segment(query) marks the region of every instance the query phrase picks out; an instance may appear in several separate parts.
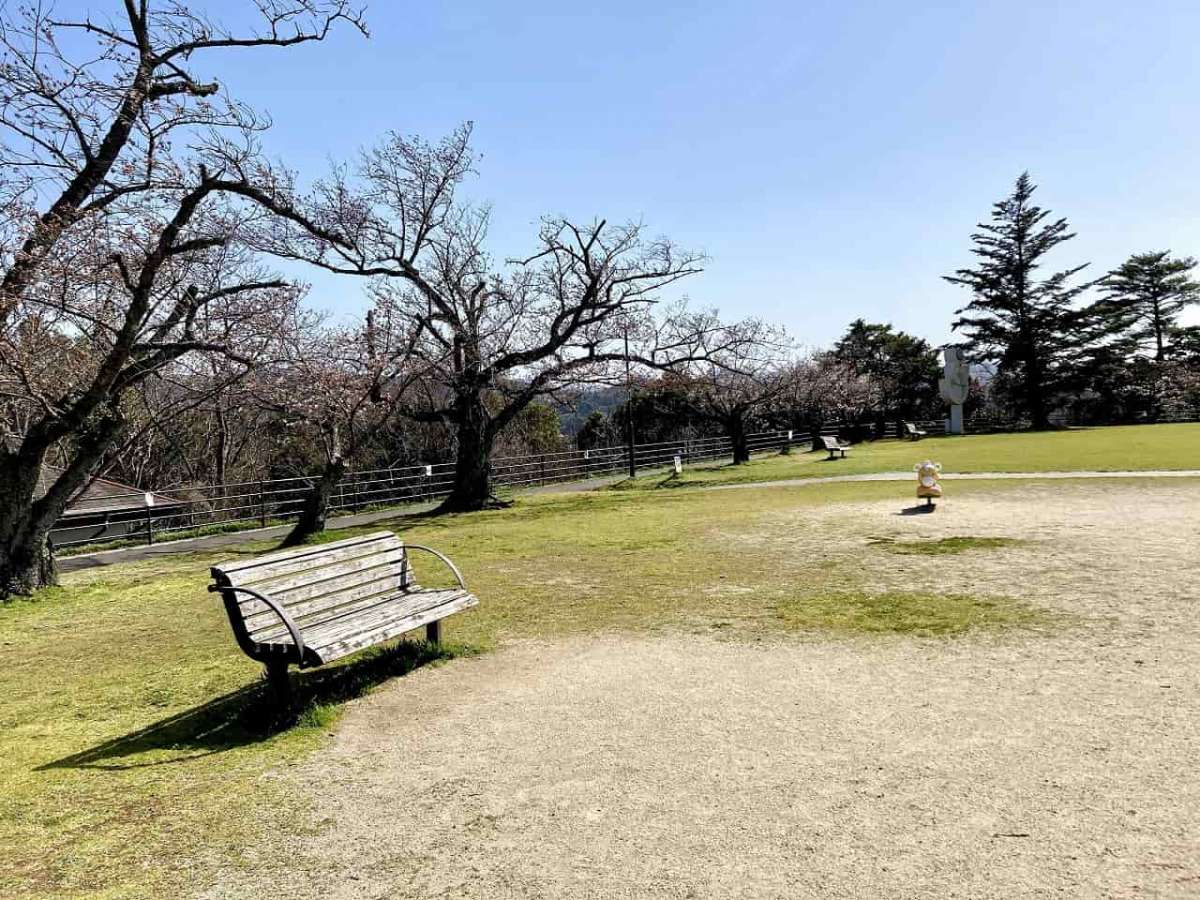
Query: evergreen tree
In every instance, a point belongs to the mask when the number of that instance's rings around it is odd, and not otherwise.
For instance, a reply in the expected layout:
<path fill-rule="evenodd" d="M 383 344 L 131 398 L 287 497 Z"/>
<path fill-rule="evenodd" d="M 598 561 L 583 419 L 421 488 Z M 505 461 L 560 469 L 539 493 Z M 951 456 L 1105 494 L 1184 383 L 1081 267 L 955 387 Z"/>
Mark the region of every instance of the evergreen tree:
<path fill-rule="evenodd" d="M 954 329 L 963 329 L 968 339 L 967 349 L 978 359 L 997 363 L 998 385 L 1006 385 L 1013 406 L 1030 417 L 1034 429 L 1048 428 L 1049 415 L 1057 393 L 1065 386 L 1074 358 L 1093 341 L 1083 313 L 1074 307 L 1074 297 L 1091 285 L 1070 286 L 1070 281 L 1086 264 L 1038 278 L 1038 271 L 1045 255 L 1073 237 L 1065 218 L 1047 222 L 1050 213 L 1031 202 L 1036 188 L 1028 173 L 1021 174 L 1010 196 L 994 204 L 990 223 L 980 223 L 972 238 L 977 265 L 944 277 L 948 282 L 969 288 L 973 295 L 970 303 L 958 311 Z"/>
<path fill-rule="evenodd" d="M 1200 301 L 1200 284 L 1189 276 L 1198 263 L 1192 258 L 1172 258 L 1169 250 L 1132 255 L 1118 268 L 1110 272 L 1101 282 L 1105 297 L 1093 308 L 1109 331 L 1133 339 L 1139 348 L 1151 347 L 1156 362 L 1161 364 L 1166 360 L 1180 313 L 1189 305 Z"/>
<path fill-rule="evenodd" d="M 877 387 L 876 412 L 879 417 L 917 418 L 922 415 L 933 415 L 941 405 L 936 391 L 940 368 L 936 352 L 925 340 L 895 329 L 889 324 L 869 323 L 860 318 L 852 322 L 843 336 L 834 346 L 832 354 L 835 359 L 848 365 L 855 375 L 868 376 Z"/>

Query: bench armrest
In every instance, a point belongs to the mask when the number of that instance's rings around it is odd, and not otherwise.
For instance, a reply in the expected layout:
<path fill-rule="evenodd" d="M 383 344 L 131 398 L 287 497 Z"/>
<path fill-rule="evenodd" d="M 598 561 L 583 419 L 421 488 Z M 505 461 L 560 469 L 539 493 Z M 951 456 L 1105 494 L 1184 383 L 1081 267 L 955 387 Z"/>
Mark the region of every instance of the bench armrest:
<path fill-rule="evenodd" d="M 451 560 L 443 554 L 426 546 L 408 543 L 404 543 L 405 550 L 420 550 L 429 553 L 438 558 L 449 568 L 456 578 L 461 589 L 466 590 L 466 586 L 463 578 L 459 570 Z"/>
<path fill-rule="evenodd" d="M 209 592 L 234 593 L 240 592 L 251 596 L 267 605 L 280 619 L 290 635 L 297 650 L 299 660 L 303 660 L 306 648 L 301 634 L 298 627 L 281 605 L 275 600 L 267 595 L 246 587 L 219 585 L 213 584 L 208 586 Z"/>

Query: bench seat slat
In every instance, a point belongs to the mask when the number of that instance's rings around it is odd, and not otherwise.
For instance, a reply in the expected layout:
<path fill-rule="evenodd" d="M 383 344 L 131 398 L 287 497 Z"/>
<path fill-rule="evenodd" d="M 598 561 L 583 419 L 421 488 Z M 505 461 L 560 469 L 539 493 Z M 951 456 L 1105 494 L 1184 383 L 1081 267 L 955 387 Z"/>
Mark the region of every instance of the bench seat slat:
<path fill-rule="evenodd" d="M 401 598 L 392 597 L 352 614 L 301 631 L 307 650 L 324 663 L 407 632 L 478 604 L 477 598 L 462 589 L 421 591 Z M 281 631 L 260 642 L 285 649 L 292 644 L 286 631 Z"/>
<path fill-rule="evenodd" d="M 466 595 L 467 591 L 446 589 L 422 591 L 388 597 L 378 598 L 368 606 L 364 606 L 351 614 L 300 630 L 306 646 L 316 650 L 347 635 L 370 629 L 395 619 L 402 619 L 415 612 L 435 607 L 456 597 Z M 290 644 L 291 640 L 286 630 L 281 628 L 270 636 L 269 643 Z"/>
<path fill-rule="evenodd" d="M 448 599 L 435 605 L 417 608 L 407 616 L 383 621 L 374 629 L 348 634 L 340 639 L 324 645 L 315 651 L 323 662 L 329 662 L 370 646 L 396 637 L 415 629 L 477 605 L 479 600 L 471 594 L 455 590 Z"/>
<path fill-rule="evenodd" d="M 399 590 L 394 585 L 387 589 L 365 594 L 341 606 L 329 609 L 306 619 L 294 620 L 302 634 L 307 645 L 309 636 L 315 629 L 322 628 L 342 619 L 367 615 L 371 610 L 382 605 L 394 604 L 405 597 L 423 592 L 419 586 L 414 585 L 406 590 Z M 261 642 L 272 642 L 279 638 L 291 642 L 286 628 L 277 618 L 266 624 L 256 632 L 255 639 Z"/>

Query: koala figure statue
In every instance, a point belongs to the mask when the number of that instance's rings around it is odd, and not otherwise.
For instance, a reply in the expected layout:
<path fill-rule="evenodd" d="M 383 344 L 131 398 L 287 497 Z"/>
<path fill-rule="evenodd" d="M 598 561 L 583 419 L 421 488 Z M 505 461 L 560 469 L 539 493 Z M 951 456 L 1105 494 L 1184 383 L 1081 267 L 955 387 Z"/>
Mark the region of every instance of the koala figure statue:
<path fill-rule="evenodd" d="M 931 506 L 934 499 L 942 497 L 942 488 L 940 482 L 941 464 L 927 460 L 914 466 L 914 470 L 917 474 L 917 499 L 926 499 Z"/>

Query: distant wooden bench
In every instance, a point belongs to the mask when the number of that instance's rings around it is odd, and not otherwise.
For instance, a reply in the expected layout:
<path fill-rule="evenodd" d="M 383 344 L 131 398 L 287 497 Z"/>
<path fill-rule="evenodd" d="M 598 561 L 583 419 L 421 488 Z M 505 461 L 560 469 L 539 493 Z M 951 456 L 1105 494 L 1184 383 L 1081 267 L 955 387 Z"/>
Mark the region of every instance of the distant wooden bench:
<path fill-rule="evenodd" d="M 268 680 L 282 703 L 291 704 L 288 664 L 304 669 L 316 667 L 424 626 L 428 642 L 440 642 L 440 619 L 478 604 L 477 598 L 468 592 L 460 572 L 447 557 L 427 547 L 403 543 L 394 533 L 384 531 L 322 545 L 301 547 L 251 559 L 232 561 L 212 567 L 209 591 L 221 593 L 236 640 L 246 655 L 266 666 Z M 408 555 L 414 550 L 433 554 L 449 568 L 457 582 L 456 589 L 424 589 L 415 581 Z"/>
<path fill-rule="evenodd" d="M 905 422 L 904 427 L 905 433 L 908 438 L 915 441 L 927 435 L 927 431 L 919 429 L 912 422 Z"/>
<path fill-rule="evenodd" d="M 818 436 L 815 437 L 816 449 L 822 449 L 828 451 L 829 455 L 826 459 L 834 459 L 839 452 L 842 458 L 846 457 L 846 451 L 851 448 L 849 444 L 840 442 L 837 437 L 829 436 Z"/>

